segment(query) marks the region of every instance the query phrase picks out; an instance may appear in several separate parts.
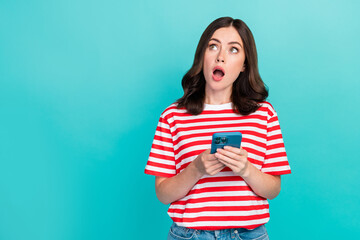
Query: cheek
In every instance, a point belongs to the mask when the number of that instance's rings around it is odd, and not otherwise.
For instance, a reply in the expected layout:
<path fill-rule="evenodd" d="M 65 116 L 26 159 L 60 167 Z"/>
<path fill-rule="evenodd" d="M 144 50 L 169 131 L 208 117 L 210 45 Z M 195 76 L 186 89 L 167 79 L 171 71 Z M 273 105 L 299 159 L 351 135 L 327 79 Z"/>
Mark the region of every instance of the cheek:
<path fill-rule="evenodd" d="M 205 55 L 203 63 L 203 66 L 204 74 L 207 74 L 209 70 L 211 67 L 210 60 L 208 56 L 206 55 Z"/>
<path fill-rule="evenodd" d="M 237 75 L 241 73 L 240 72 L 243 70 L 244 60 L 245 59 L 238 59 L 240 60 L 235 61 L 233 65 L 231 67 L 233 74 Z"/>

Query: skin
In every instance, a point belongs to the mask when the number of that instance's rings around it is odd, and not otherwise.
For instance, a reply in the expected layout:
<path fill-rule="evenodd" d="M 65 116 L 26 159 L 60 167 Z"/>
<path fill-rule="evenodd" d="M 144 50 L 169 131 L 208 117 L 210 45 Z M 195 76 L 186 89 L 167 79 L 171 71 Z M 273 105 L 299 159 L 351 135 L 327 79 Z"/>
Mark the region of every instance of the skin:
<path fill-rule="evenodd" d="M 155 183 L 156 193 L 159 200 L 164 204 L 168 204 L 184 197 L 204 175 L 215 175 L 221 171 L 224 167 L 228 167 L 237 175 L 243 178 L 256 194 L 267 199 L 273 199 L 279 194 L 281 187 L 281 181 L 280 176 L 269 175 L 260 171 L 252 164 L 248 160 L 248 154 L 245 149 L 226 146 L 224 149 L 218 149 L 215 154 L 210 154 L 210 149 L 206 150 L 197 156 L 182 172 L 171 178 L 161 177 L 156 176 Z M 205 103 L 210 104 L 221 104 L 230 102 L 232 85 L 240 73 L 244 71 L 245 53 L 243 49 L 243 41 L 235 28 L 231 26 L 216 30 L 210 40 L 204 56 L 203 72 L 206 81 L 205 92 Z M 215 81 L 212 77 L 214 66 L 221 66 L 225 71 L 225 76 L 219 81 Z"/>

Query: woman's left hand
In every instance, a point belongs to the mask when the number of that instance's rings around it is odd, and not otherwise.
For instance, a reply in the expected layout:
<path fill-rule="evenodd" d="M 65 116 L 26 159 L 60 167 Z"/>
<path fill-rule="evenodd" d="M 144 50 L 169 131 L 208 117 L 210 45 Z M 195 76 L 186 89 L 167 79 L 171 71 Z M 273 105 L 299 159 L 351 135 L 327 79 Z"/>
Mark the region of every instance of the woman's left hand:
<path fill-rule="evenodd" d="M 247 158 L 249 156 L 248 155 L 247 151 L 242 148 L 237 148 L 229 146 L 225 146 L 224 149 L 217 149 L 217 152 L 215 153 L 215 157 L 222 163 L 228 167 L 236 174 L 242 177 L 248 175 L 249 170 L 249 166 L 250 164 Z"/>

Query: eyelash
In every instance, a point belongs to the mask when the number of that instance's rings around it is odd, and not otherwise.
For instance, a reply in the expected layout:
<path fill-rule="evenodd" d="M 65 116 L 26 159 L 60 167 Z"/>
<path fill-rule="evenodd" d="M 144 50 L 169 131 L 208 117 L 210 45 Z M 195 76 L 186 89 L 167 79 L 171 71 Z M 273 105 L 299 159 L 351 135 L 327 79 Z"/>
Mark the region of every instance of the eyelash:
<path fill-rule="evenodd" d="M 212 51 L 213 47 L 217 47 L 216 44 L 210 44 L 209 47 Z"/>
<path fill-rule="evenodd" d="M 239 52 L 238 48 L 234 47 L 231 47 L 230 52 L 233 53 L 238 53 Z M 210 44 L 209 47 L 210 51 L 211 50 L 215 49 L 213 48 L 218 46 L 216 44 Z M 237 52 L 232 52 L 233 49 L 237 50 L 235 51 Z"/>
<path fill-rule="evenodd" d="M 236 47 L 232 47 L 231 50 L 233 49 L 237 50 L 236 51 L 235 53 L 239 52 L 239 51 Z M 233 51 L 231 51 L 231 52 L 232 52 Z"/>

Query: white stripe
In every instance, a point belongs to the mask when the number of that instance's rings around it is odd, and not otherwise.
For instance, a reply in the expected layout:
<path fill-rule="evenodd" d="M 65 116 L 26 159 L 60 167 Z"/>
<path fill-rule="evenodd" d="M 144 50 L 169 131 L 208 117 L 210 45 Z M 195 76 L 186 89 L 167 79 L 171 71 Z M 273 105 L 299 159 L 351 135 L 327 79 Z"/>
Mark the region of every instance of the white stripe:
<path fill-rule="evenodd" d="M 189 218 L 204 217 L 221 216 L 225 217 L 230 216 L 251 216 L 256 215 L 265 214 L 269 212 L 268 209 L 264 209 L 260 210 L 240 211 L 205 211 L 197 213 L 186 213 L 182 214 L 178 213 L 171 213 L 172 217 L 183 218 Z"/>
<path fill-rule="evenodd" d="M 149 157 L 148 160 L 150 162 L 159 163 L 171 166 L 174 166 L 175 162 L 170 160 L 165 160 L 157 158 L 151 157 Z"/>
<path fill-rule="evenodd" d="M 167 156 L 174 157 L 174 153 L 172 152 L 161 150 L 153 148 L 151 150 L 152 153 L 155 153 Z"/>
<path fill-rule="evenodd" d="M 181 135 L 185 136 L 200 133 L 217 132 L 226 131 L 232 131 L 230 132 L 237 131 L 251 131 L 266 135 L 267 132 L 266 129 L 261 129 L 256 127 L 250 126 L 235 126 L 237 127 L 231 126 L 227 126 L 227 124 L 221 124 L 226 126 L 210 126 L 207 128 L 195 130 L 191 130 L 183 129 L 181 133 L 183 133 Z M 176 127 L 174 127 L 170 130 L 173 132 L 176 131 Z M 178 134 L 174 136 L 174 139 L 177 139 L 179 132 Z"/>
<path fill-rule="evenodd" d="M 283 139 L 282 138 L 278 138 L 278 139 L 271 140 L 267 142 L 268 147 L 269 146 L 281 143 L 283 143 Z"/>
<path fill-rule="evenodd" d="M 233 127 L 229 126 L 231 127 L 226 127 L 212 128 L 196 130 L 185 130 L 181 132 L 181 134 L 178 132 L 174 137 L 174 141 L 175 141 L 181 136 L 187 136 L 195 134 L 207 133 L 214 132 L 224 132 L 228 131 L 230 132 L 237 131 L 241 132 L 242 131 L 251 131 L 266 135 L 266 130 L 261 129 L 253 127 Z M 251 138 L 252 140 L 252 136 L 250 134 Z"/>
<path fill-rule="evenodd" d="M 160 127 L 166 129 L 170 129 L 170 128 L 169 124 L 162 122 L 158 122 L 158 127 Z"/>
<path fill-rule="evenodd" d="M 268 132 L 267 136 L 270 137 L 270 136 L 279 135 L 281 134 L 281 130 L 279 129 L 277 130 L 273 130 L 275 131 Z"/>
<path fill-rule="evenodd" d="M 165 142 L 157 140 L 154 139 L 153 144 L 155 144 L 161 146 L 172 148 L 173 148 L 173 144 L 168 142 Z"/>
<path fill-rule="evenodd" d="M 195 137 L 184 139 L 179 142 L 174 146 L 174 150 L 176 150 L 180 148 L 182 146 L 187 144 L 192 143 L 199 141 L 211 141 L 212 137 L 210 134 L 209 136 L 199 137 Z M 265 143 L 265 139 L 263 138 L 258 137 L 250 135 L 251 134 L 243 134 L 243 138 L 246 138 L 255 141 L 260 143 L 258 144 Z M 265 150 L 265 148 L 260 147 L 254 144 L 250 143 L 243 142 L 241 145 L 243 147 L 247 147 L 256 149 L 258 151 L 264 152 Z M 271 142 L 273 144 L 277 143 L 278 139 L 272 141 L 268 141 Z M 187 135 L 183 135 L 181 136 L 185 136 Z M 280 142 L 282 142 L 281 139 L 280 140 Z"/>
<path fill-rule="evenodd" d="M 182 210 L 186 208 L 194 208 L 213 207 L 224 207 L 231 206 L 235 207 L 244 206 L 253 206 L 264 205 L 268 205 L 268 201 L 266 200 L 254 200 L 252 201 L 230 201 L 216 202 L 212 201 L 200 203 L 187 203 L 186 205 L 176 204 L 171 204 L 169 208 L 170 209 L 178 209 Z"/>
<path fill-rule="evenodd" d="M 245 181 L 241 180 L 237 180 L 239 181 L 228 181 L 210 182 L 200 184 L 196 184 L 192 190 L 199 189 L 201 189 L 209 187 L 229 187 L 244 186 L 248 186 Z"/>
<path fill-rule="evenodd" d="M 238 196 L 257 196 L 254 192 L 250 191 L 222 191 L 218 192 L 214 192 L 198 193 L 191 194 L 181 199 L 178 200 L 181 201 L 185 201 L 191 199 L 198 199 L 210 197 L 224 197 L 229 196 L 233 197 Z"/>
<path fill-rule="evenodd" d="M 176 128 L 185 128 L 199 126 L 217 125 L 232 124 L 245 124 L 245 125 L 249 123 L 256 123 L 264 126 L 265 123 L 266 125 L 265 121 L 257 119 L 241 119 L 235 120 L 237 119 L 231 120 L 223 120 L 220 118 L 219 117 L 217 121 L 211 121 L 191 123 L 179 124 L 181 123 L 176 124 Z"/>
<path fill-rule="evenodd" d="M 253 149 L 260 152 L 265 152 L 266 150 L 266 148 L 260 147 L 252 143 L 243 142 L 241 145 L 241 147 L 243 147 Z"/>
<path fill-rule="evenodd" d="M 288 160 L 286 156 L 282 156 L 284 157 L 270 158 L 272 159 L 266 159 L 265 163 L 269 164 L 270 163 L 280 162 L 284 162 L 284 165 L 287 165 L 287 162 Z"/>
<path fill-rule="evenodd" d="M 166 138 L 171 139 L 172 139 L 172 138 L 171 134 L 165 133 L 166 132 L 156 131 L 155 134 L 157 136 Z"/>
<path fill-rule="evenodd" d="M 195 159 L 196 159 L 198 155 L 194 155 L 183 159 L 176 165 L 176 169 L 180 169 L 183 165 L 185 165 L 190 162 L 191 162 Z M 256 160 L 260 162 L 264 162 L 264 158 L 263 156 L 259 156 L 251 153 L 248 153 L 248 158 L 250 158 Z M 261 168 L 261 166 L 257 164 L 252 164 L 255 166 L 259 169 Z M 198 149 L 200 150 L 204 150 L 204 151 L 209 148 L 206 148 L 202 149 Z M 216 176 L 220 176 L 218 174 L 222 173 L 221 172 L 216 175 Z M 184 169 L 180 170 L 183 171 Z M 177 157 L 176 159 L 178 159 Z"/>
<path fill-rule="evenodd" d="M 162 173 L 174 174 L 177 172 L 174 170 L 163 168 L 156 167 L 148 165 L 144 168 L 148 170 L 157 172 Z"/>
<path fill-rule="evenodd" d="M 197 155 L 193 156 L 183 159 L 180 163 L 176 165 L 176 169 L 179 169 L 184 165 L 188 163 L 193 161 L 197 156 L 195 156 Z M 180 170 L 182 171 L 185 169 Z"/>
<path fill-rule="evenodd" d="M 285 148 L 283 147 L 279 147 L 281 148 L 272 149 L 267 151 L 266 154 L 267 155 L 272 154 L 285 152 Z"/>
<path fill-rule="evenodd" d="M 175 151 L 176 150 L 180 147 L 186 144 L 193 143 L 197 141 L 207 141 L 205 140 L 211 141 L 212 137 L 210 136 L 206 136 L 204 137 L 195 137 L 187 139 L 182 140 L 177 144 L 174 146 Z"/>
<path fill-rule="evenodd" d="M 279 122 L 278 121 L 274 121 L 274 122 L 269 123 L 267 127 L 270 128 L 274 127 L 279 125 Z"/>
<path fill-rule="evenodd" d="M 263 167 L 262 172 L 272 172 L 283 171 L 290 170 L 290 167 L 288 166 L 279 166 L 281 167 L 276 167 L 264 168 Z"/>
<path fill-rule="evenodd" d="M 252 225 L 258 225 L 266 223 L 269 221 L 269 218 L 262 218 L 257 220 L 237 221 L 208 221 L 188 222 L 176 222 L 177 225 L 184 227 L 203 227 L 220 226 L 218 227 L 227 226 L 240 226 L 242 227 Z M 168 215 L 171 217 L 171 214 Z"/>
<path fill-rule="evenodd" d="M 198 120 L 212 118 L 241 118 L 244 116 L 233 113 L 219 113 L 215 114 L 206 114 L 187 116 L 174 116 L 174 118 L 169 118 L 169 123 L 171 123 L 175 120 Z M 256 119 L 259 119 L 258 115 L 263 116 L 267 116 L 267 112 L 265 111 L 259 111 L 255 113 L 257 114 L 248 115 L 250 116 L 257 115 L 252 118 Z"/>

